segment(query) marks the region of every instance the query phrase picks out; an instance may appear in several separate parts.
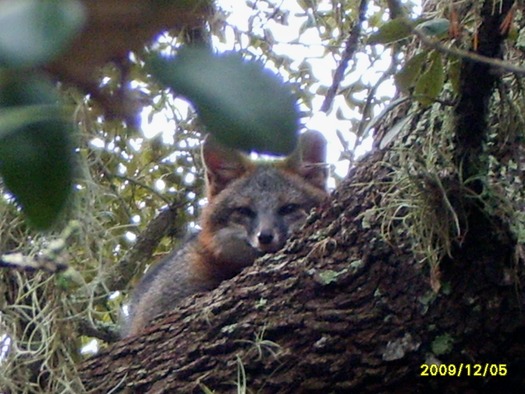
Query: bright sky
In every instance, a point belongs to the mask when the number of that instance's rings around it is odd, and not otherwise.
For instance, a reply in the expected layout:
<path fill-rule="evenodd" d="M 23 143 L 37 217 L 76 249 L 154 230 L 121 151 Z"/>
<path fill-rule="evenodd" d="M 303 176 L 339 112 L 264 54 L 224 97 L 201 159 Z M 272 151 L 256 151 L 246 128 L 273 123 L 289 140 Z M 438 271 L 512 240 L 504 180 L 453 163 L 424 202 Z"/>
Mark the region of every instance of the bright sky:
<path fill-rule="evenodd" d="M 271 34 L 276 43 L 272 49 L 279 55 L 283 55 L 296 60 L 292 64 L 292 68 L 298 69 L 303 61 L 307 60 L 311 65 L 313 74 L 320 81 L 311 88 L 315 92 L 320 86 L 331 86 L 333 73 L 337 66 L 337 60 L 331 56 L 326 56 L 323 44 L 315 27 L 306 30 L 299 36 L 299 29 L 308 17 L 296 1 L 283 1 L 282 8 L 290 10 L 287 27 L 271 19 L 260 19 L 252 25 L 252 32 L 259 34 Z M 347 131 L 352 127 L 348 120 L 336 119 L 335 110 L 343 105 L 341 97 L 336 97 L 331 113 L 327 115 L 320 110 L 324 97 L 320 96 L 314 96 L 313 107 L 313 116 L 305 122 L 306 128 L 320 130 L 328 140 L 329 161 L 334 167 L 338 175 L 344 176 L 348 170 L 348 161 L 339 161 L 341 146 L 336 135 L 336 130 Z M 252 11 L 246 4 L 233 0 L 219 0 L 218 5 L 229 13 L 228 22 L 243 31 L 249 30 L 247 17 Z M 226 30 L 226 44 L 214 43 L 221 50 L 233 49 L 240 45 L 236 41 L 232 28 Z M 329 11 L 332 7 L 329 1 L 321 2 L 319 11 Z M 349 139 L 354 137 L 351 133 L 343 132 Z M 338 37 L 341 33 L 336 29 L 333 34 Z M 360 153 L 364 153 L 370 147 L 364 147 Z M 258 2 L 264 9 L 265 2 Z M 359 117 L 359 113 L 354 113 L 352 117 Z M 242 47 L 249 43 L 240 43 Z M 388 95 L 393 95 L 393 89 Z M 363 61 L 362 57 L 357 61 Z M 348 114 L 348 108 L 344 110 Z M 365 68 L 366 64 L 360 66 Z M 333 183 L 330 187 L 334 187 Z"/>
<path fill-rule="evenodd" d="M 287 27 L 266 17 L 264 11 L 269 9 L 267 3 L 262 1 L 255 2 L 259 11 L 258 16 L 254 18 L 250 28 L 249 17 L 255 11 L 243 1 L 235 0 L 217 0 L 216 4 L 228 14 L 225 42 L 221 43 L 216 38 L 213 45 L 220 51 L 249 48 L 248 36 L 242 34 L 240 42 L 236 39 L 234 28 L 242 32 L 251 30 L 255 33 L 273 38 L 275 42 L 273 49 L 278 55 L 285 55 L 295 60 L 291 66 L 297 69 L 304 60 L 311 64 L 313 74 L 320 81 L 312 87 L 313 93 L 321 86 L 331 86 L 333 73 L 338 64 L 338 59 L 325 55 L 323 44 L 319 36 L 318 28 L 312 22 L 312 27 L 299 34 L 299 28 L 313 15 L 307 15 L 295 0 L 282 0 L 280 8 L 289 10 Z M 328 140 L 329 163 L 333 165 L 337 175 L 344 176 L 348 171 L 349 161 L 339 159 L 342 148 L 336 133 L 337 129 L 353 147 L 356 137 L 352 132 L 351 121 L 338 119 L 335 114 L 339 108 L 347 118 L 360 119 L 361 115 L 356 110 L 353 114 L 345 104 L 343 97 L 336 97 L 331 111 L 328 115 L 320 111 L 324 96 L 315 96 L 313 103 L 313 117 L 304 120 L 306 128 L 320 130 Z M 374 84 L 389 65 L 388 50 L 385 50 L 384 60 L 377 62 L 373 70 L 369 70 L 369 58 L 364 54 L 359 54 L 352 60 L 357 62 L 356 70 L 363 70 L 347 77 L 344 82 L 346 86 L 362 78 L 363 82 Z M 169 142 L 173 141 L 174 124 L 165 115 L 157 114 L 150 123 L 146 120 L 148 111 L 146 108 L 142 125 L 144 134 L 148 137 L 158 134 L 160 130 L 167 130 L 163 134 L 164 141 Z M 382 97 L 392 97 L 396 91 L 390 79 L 384 82 L 377 93 Z M 357 158 L 371 149 L 371 141 L 368 140 L 356 149 L 355 153 Z M 328 0 L 319 0 L 319 11 L 330 11 L 333 3 Z M 369 5 L 369 14 L 379 11 L 378 7 Z M 373 110 L 374 115 L 378 115 L 382 108 L 378 107 Z M 187 104 L 179 100 L 185 112 Z M 338 36 L 342 33 L 335 29 L 334 36 Z M 256 56 L 263 53 L 253 52 Z M 266 65 L 271 69 L 271 63 Z M 384 19 L 389 18 L 386 13 Z M 412 1 L 413 4 L 421 1 Z M 329 187 L 335 187 L 333 183 Z M 366 98 L 364 93 L 362 99 Z"/>

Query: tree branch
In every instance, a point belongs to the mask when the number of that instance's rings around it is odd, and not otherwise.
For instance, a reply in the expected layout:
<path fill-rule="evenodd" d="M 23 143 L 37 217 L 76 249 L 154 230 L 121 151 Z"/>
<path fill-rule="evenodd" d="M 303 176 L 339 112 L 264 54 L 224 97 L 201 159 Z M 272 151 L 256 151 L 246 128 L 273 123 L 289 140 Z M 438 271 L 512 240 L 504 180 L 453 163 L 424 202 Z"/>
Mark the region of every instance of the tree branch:
<path fill-rule="evenodd" d="M 133 246 L 126 254 L 122 260 L 118 263 L 116 272 L 112 273 L 105 284 L 110 291 L 125 289 L 131 278 L 137 271 L 138 267 L 143 267 L 143 263 L 151 258 L 154 250 L 162 238 L 169 233 L 177 216 L 177 212 L 183 205 L 179 203 L 175 203 L 168 208 L 160 212 L 148 225 L 146 229 L 142 232 Z"/>
<path fill-rule="evenodd" d="M 429 288 L 427 267 L 417 262 L 408 242 L 393 246 L 384 241 L 377 219 L 366 229 L 362 227 L 363 213 L 376 209 L 382 196 L 391 189 L 388 175 L 392 169 L 377 162 L 382 154 L 378 153 L 358 165 L 349 178 L 337 189 L 334 199 L 319 209 L 300 238 L 292 240 L 282 253 L 262 259 L 213 291 L 184 300 L 171 314 L 159 318 L 138 337 L 126 338 L 84 362 L 79 371 L 88 391 L 108 392 L 124 383 L 128 393 L 200 392 L 204 386 L 215 392 L 231 392 L 239 367 L 244 368 L 248 387 L 254 391 L 273 393 L 330 392 L 426 392 L 436 387 L 431 379 L 414 380 L 414 374 L 420 374 L 422 364 L 496 363 L 505 365 L 514 385 L 522 384 L 524 378 L 513 356 L 523 348 L 525 322 L 519 311 L 522 305 L 513 286 L 487 286 L 494 277 L 487 268 L 494 262 L 492 254 L 469 256 L 469 250 L 453 263 L 454 273 L 445 278 L 450 284 L 450 293 L 437 295 Z M 447 382 L 447 389 L 456 392 L 498 386 L 502 376 L 487 376 L 486 380 L 456 379 Z M 454 339 L 448 353 L 432 354 L 432 345 L 442 337 Z M 495 309 L 502 305 L 496 319 L 492 319 Z M 491 250 L 497 254 L 502 249 L 496 245 Z M 476 314 L 465 320 L 466 313 Z"/>
<path fill-rule="evenodd" d="M 114 324 L 108 324 L 98 323 L 95 325 L 94 321 L 89 321 L 85 319 L 80 319 L 82 320 L 78 320 L 78 330 L 79 334 L 100 339 L 108 343 L 116 342 L 120 339 L 120 335 Z"/>
<path fill-rule="evenodd" d="M 502 45 L 507 35 L 501 33 L 499 28 L 505 16 L 514 4 L 514 0 L 506 0 L 501 2 L 501 9 L 495 12 L 491 1 L 486 1 L 481 10 L 481 24 L 478 31 L 479 43 L 477 47 L 477 54 L 472 53 L 462 59 L 468 60 L 462 63 L 460 81 L 460 95 L 458 103 L 455 109 L 455 149 L 454 156 L 457 167 L 462 169 L 461 177 L 466 180 L 473 177 L 479 179 L 479 175 L 485 175 L 487 171 L 487 164 L 483 154 L 483 145 L 488 133 L 487 121 L 489 100 L 492 95 L 495 84 L 499 76 L 490 69 L 494 66 L 503 67 L 507 69 L 514 69 L 497 58 L 502 57 Z M 471 186 L 477 193 L 481 192 L 483 186 L 479 182 Z"/>
<path fill-rule="evenodd" d="M 359 38 L 360 37 L 363 23 L 366 19 L 366 12 L 368 4 L 367 0 L 361 0 L 358 13 L 358 19 L 355 23 L 346 44 L 345 50 L 342 58 L 334 74 L 333 80 L 332 84 L 328 90 L 320 110 L 326 113 L 330 110 L 335 96 L 344 77 L 344 74 L 349 62 L 353 57 L 358 48 Z"/>
<path fill-rule="evenodd" d="M 519 76 L 525 76 L 525 68 L 521 67 L 515 65 L 499 59 L 483 55 L 470 51 L 462 50 L 458 48 L 448 47 L 436 40 L 430 38 L 416 26 L 412 31 L 419 39 L 423 44 L 440 52 L 446 55 L 457 57 L 464 60 L 485 64 L 497 69 L 513 73 Z M 494 34 L 498 34 L 495 31 Z"/>

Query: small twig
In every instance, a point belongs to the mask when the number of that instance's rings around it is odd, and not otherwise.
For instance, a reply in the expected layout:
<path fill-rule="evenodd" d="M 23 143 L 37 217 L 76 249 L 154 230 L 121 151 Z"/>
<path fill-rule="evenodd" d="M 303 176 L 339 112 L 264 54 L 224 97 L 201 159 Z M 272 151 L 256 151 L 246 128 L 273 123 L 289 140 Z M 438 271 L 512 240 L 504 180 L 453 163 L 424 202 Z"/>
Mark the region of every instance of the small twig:
<path fill-rule="evenodd" d="M 54 273 L 65 271 L 68 267 L 67 263 L 60 262 L 43 257 L 38 256 L 32 257 L 26 256 L 21 253 L 14 253 L 10 254 L 0 255 L 0 268 L 11 268 L 30 272 L 39 270 Z"/>
<path fill-rule="evenodd" d="M 117 330 L 114 325 L 100 323 L 96 323 L 96 327 L 93 322 L 90 322 L 86 320 L 78 320 L 78 330 L 81 335 L 97 338 L 109 343 L 115 342 L 119 340 L 120 336 Z"/>
<path fill-rule="evenodd" d="M 0 254 L 0 267 L 12 268 L 25 271 L 45 271 L 51 273 L 56 273 L 64 271 L 68 269 L 68 264 L 66 263 L 67 257 L 65 253 L 68 243 L 72 236 L 78 232 L 80 225 L 77 221 L 70 221 L 59 236 L 54 239 L 49 241 L 46 247 L 37 255 L 33 256 L 25 255 L 21 253 L 12 253 Z"/>
<path fill-rule="evenodd" d="M 380 85 L 393 75 L 395 73 L 397 66 L 395 56 L 392 56 L 392 61 L 389 67 L 381 76 L 378 80 L 376 84 L 370 89 L 364 107 L 361 120 L 359 124 L 357 135 L 356 146 L 362 142 L 362 139 L 366 137 L 365 130 L 369 130 L 368 124 L 373 120 L 368 119 L 372 111 L 373 101 L 376 96 L 376 93 Z"/>
<path fill-rule="evenodd" d="M 118 174 L 113 174 L 109 175 L 108 173 L 108 177 L 109 176 L 126 181 L 127 181 L 144 189 L 148 191 L 152 194 L 153 194 L 163 201 L 168 205 L 172 203 L 171 199 L 169 199 L 152 187 L 144 183 L 139 181 L 136 179 L 126 176 Z"/>

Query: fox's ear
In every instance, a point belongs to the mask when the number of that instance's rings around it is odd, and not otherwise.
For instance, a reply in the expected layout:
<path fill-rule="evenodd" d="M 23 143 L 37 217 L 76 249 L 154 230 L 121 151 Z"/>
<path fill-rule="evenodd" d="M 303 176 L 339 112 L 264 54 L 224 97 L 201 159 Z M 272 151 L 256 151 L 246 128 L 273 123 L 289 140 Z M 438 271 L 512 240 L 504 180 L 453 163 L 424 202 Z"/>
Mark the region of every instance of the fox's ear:
<path fill-rule="evenodd" d="M 295 151 L 286 159 L 286 167 L 301 176 L 312 185 L 320 189 L 325 190 L 328 176 L 328 166 L 326 162 L 326 149 L 327 141 L 321 133 L 313 130 L 309 130 L 299 136 L 299 144 Z"/>
<path fill-rule="evenodd" d="M 202 158 L 205 169 L 206 177 L 206 182 L 207 196 L 209 200 L 220 192 L 232 181 L 240 177 L 250 170 L 251 164 L 249 160 L 237 150 L 226 147 L 219 143 L 213 136 L 207 135 L 202 147 Z"/>

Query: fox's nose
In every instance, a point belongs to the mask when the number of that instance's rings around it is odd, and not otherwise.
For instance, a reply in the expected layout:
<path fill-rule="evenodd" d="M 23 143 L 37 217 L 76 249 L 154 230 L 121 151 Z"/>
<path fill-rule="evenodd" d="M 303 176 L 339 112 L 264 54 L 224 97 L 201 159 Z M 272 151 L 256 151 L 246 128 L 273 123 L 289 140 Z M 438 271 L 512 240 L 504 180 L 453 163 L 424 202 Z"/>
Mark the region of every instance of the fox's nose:
<path fill-rule="evenodd" d="M 257 236 L 258 240 L 261 245 L 268 245 L 272 243 L 274 238 L 273 232 L 270 230 L 262 230 Z"/>

